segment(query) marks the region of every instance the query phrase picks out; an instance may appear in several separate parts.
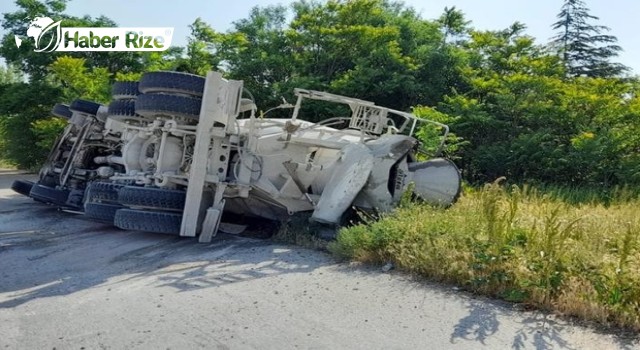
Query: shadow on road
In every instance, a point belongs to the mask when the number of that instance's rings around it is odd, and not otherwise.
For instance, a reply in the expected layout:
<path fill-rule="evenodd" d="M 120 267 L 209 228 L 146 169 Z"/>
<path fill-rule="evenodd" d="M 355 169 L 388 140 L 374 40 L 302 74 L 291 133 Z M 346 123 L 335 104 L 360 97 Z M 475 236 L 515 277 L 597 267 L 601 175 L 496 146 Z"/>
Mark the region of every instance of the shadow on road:
<path fill-rule="evenodd" d="M 87 220 L 82 216 L 63 212 L 15 193 L 9 188 L 15 178 L 30 178 L 34 175 L 17 175 L 16 171 L 0 170 L 0 274 L 0 308 L 10 308 L 26 303 L 35 299 L 67 295 L 100 285 L 135 279 L 147 276 L 155 276 L 157 285 L 169 286 L 181 291 L 215 287 L 230 283 L 238 283 L 280 274 L 309 272 L 320 266 L 331 263 L 328 258 L 307 259 L 300 263 L 299 252 L 265 241 L 227 235 L 221 235 L 210 244 L 198 244 L 196 239 L 183 238 L 138 232 L 123 231 L 111 226 Z"/>
<path fill-rule="evenodd" d="M 484 345 L 487 339 L 499 331 L 500 322 L 498 320 L 500 316 L 507 316 L 515 312 L 504 309 L 504 305 L 494 305 L 490 302 L 479 302 L 475 300 L 471 300 L 467 302 L 466 307 L 469 313 L 458 321 L 451 335 L 450 342 L 454 343 L 456 339 L 460 339 L 477 341 Z M 568 341 L 562 337 L 561 333 L 564 327 L 547 319 L 545 314 L 538 313 L 533 313 L 520 321 L 521 328 L 517 329 L 511 345 L 511 349 L 520 350 L 531 348 L 531 344 L 536 349 L 540 350 L 551 349 L 566 349 L 570 350 L 575 349 L 570 346 Z"/>
<path fill-rule="evenodd" d="M 500 301 L 486 300 L 479 301 L 471 299 L 464 304 L 469 313 L 460 319 L 454 327 L 450 337 L 450 342 L 455 343 L 457 339 L 476 341 L 485 346 L 486 340 L 500 331 L 500 318 L 511 318 L 515 315 L 523 315 L 527 316 L 516 321 L 521 326 L 514 330 L 511 348 L 515 350 L 521 350 L 533 348 L 538 350 L 559 349 L 577 350 L 563 335 L 572 321 L 557 320 L 544 312 L 520 312 L 512 310 L 509 303 Z M 625 336 L 613 331 L 604 334 L 611 337 L 614 342 L 622 349 L 637 349 L 638 335 L 632 336 Z"/>
<path fill-rule="evenodd" d="M 300 259 L 297 252 L 264 241 L 232 237 L 220 237 L 213 244 L 201 245 L 194 239 L 184 239 L 137 232 L 119 232 L 105 225 L 90 224 L 79 232 L 62 232 L 54 229 L 48 232 L 35 231 L 0 233 L 0 266 L 10 267 L 0 273 L 5 283 L 0 284 L 0 308 L 11 308 L 35 299 L 66 295 L 101 285 L 115 284 L 142 277 L 155 276 L 154 283 L 159 286 L 169 286 L 181 291 L 216 287 L 231 283 L 240 283 L 269 276 L 291 273 L 309 272 L 322 265 L 330 263 L 329 259 L 309 261 L 302 264 L 292 262 Z M 79 229 L 82 223 L 74 222 L 71 229 Z M 75 218 L 68 221 L 83 221 Z"/>
<path fill-rule="evenodd" d="M 559 348 L 564 349 L 575 349 L 562 337 L 561 332 L 565 327 L 562 326 L 547 319 L 546 315 L 540 313 L 536 313 L 531 316 L 524 319 L 521 323 L 523 327 L 517 331 L 512 344 L 512 348 L 518 350 L 525 349 L 525 342 L 530 341 L 534 344 L 535 348 L 540 350 L 545 349 L 555 349 Z"/>
<path fill-rule="evenodd" d="M 454 343 L 456 338 L 460 338 L 466 340 L 475 340 L 485 345 L 486 339 L 498 331 L 499 324 L 496 309 L 487 307 L 487 305 L 472 301 L 468 303 L 467 307 L 469 314 L 460 320 L 455 326 L 449 342 Z"/>

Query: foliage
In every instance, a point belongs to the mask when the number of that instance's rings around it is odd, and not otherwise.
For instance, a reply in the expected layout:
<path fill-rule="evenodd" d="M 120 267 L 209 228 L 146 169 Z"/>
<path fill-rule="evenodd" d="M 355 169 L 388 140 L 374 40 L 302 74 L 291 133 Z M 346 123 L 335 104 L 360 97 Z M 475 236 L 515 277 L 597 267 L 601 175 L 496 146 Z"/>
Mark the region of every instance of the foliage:
<path fill-rule="evenodd" d="M 53 146 L 57 138 L 61 133 L 67 125 L 67 121 L 61 118 L 55 117 L 51 117 L 49 118 L 39 119 L 35 121 L 31 124 L 31 128 L 37 139 L 36 146 L 43 150 L 50 150 Z"/>
<path fill-rule="evenodd" d="M 107 102 L 110 98 L 110 76 L 108 70 L 102 67 L 87 68 L 85 59 L 66 56 L 61 56 L 54 61 L 50 66 L 50 70 L 53 76 L 55 82 L 59 83 L 63 88 L 65 101 L 70 101 L 74 99 L 79 98 L 101 102 Z"/>
<path fill-rule="evenodd" d="M 31 82 L 33 83 L 19 83 L 0 85 L 0 134 L 0 139 L 4 140 L 0 144 L 0 157 L 22 168 L 32 168 L 44 160 L 50 149 L 38 146 L 39 140 L 38 136 L 31 127 L 33 123 L 40 119 L 48 117 L 51 108 L 60 98 L 62 92 L 58 89 L 47 84 Z"/>
<path fill-rule="evenodd" d="M 259 105 L 267 109 L 281 103 L 281 97 L 290 97 L 294 87 L 323 90 L 375 101 L 379 104 L 405 110 L 416 104 L 433 105 L 458 82 L 458 71 L 455 63 L 461 60 L 459 51 L 442 48 L 443 35 L 437 22 L 422 19 L 415 11 L 400 4 L 378 0 L 357 0 L 353 1 L 330 1 L 325 3 L 304 1 L 295 2 L 291 8 L 293 12 L 291 22 L 287 23 L 288 9 L 282 6 L 271 6 L 253 9 L 248 18 L 236 21 L 232 30 L 226 33 L 217 33 L 197 20 L 192 27 L 198 29 L 192 33 L 192 38 L 202 42 L 212 56 L 204 60 L 225 71 L 229 77 L 244 80 L 246 86 L 254 95 Z M 459 20 L 449 29 L 457 34 L 461 30 Z"/>
<path fill-rule="evenodd" d="M 205 75 L 208 71 L 217 69 L 219 62 L 217 55 L 209 51 L 212 47 L 207 42 L 213 41 L 218 37 L 213 29 L 198 17 L 190 26 L 191 32 L 186 49 L 186 56 L 178 60 L 176 70 L 194 74 Z"/>
<path fill-rule="evenodd" d="M 460 149 L 469 144 L 463 138 L 456 136 L 456 133 L 451 131 L 445 136 L 443 127 L 426 122 L 421 122 L 414 136 L 421 142 L 421 147 L 425 150 L 428 156 L 444 156 L 454 160 L 458 160 L 458 154 Z M 446 125 L 453 125 L 458 121 L 458 117 L 442 113 L 433 108 L 426 106 L 415 106 L 412 111 L 417 117 Z M 441 144 L 444 137 L 444 146 L 441 154 L 437 154 Z"/>
<path fill-rule="evenodd" d="M 553 24 L 553 29 L 559 31 L 552 42 L 557 48 L 567 69 L 568 73 L 572 76 L 607 77 L 616 76 L 628 70 L 623 64 L 609 62 L 611 58 L 617 57 L 622 48 L 616 44 L 617 40 L 615 36 L 603 34 L 611 29 L 605 26 L 590 24 L 590 20 L 598 20 L 599 18 L 590 14 L 584 0 L 564 0 L 561 10 L 557 17 L 558 21 Z"/>
<path fill-rule="evenodd" d="M 451 94 L 437 107 L 440 112 L 458 117 L 450 124 L 456 134 L 468 143 L 461 147 L 459 164 L 466 178 L 475 182 L 484 182 L 502 175 L 515 182 L 530 180 L 546 183 L 597 185 L 609 186 L 624 183 L 638 183 L 638 163 L 636 155 L 640 146 L 637 135 L 638 116 L 637 84 L 625 80 L 581 77 L 566 81 L 562 63 L 522 33 L 523 28 L 517 24 L 503 31 L 472 32 L 468 45 L 472 50 L 469 66 L 463 68 L 470 90 L 462 94 Z"/>
<path fill-rule="evenodd" d="M 113 21 L 103 16 L 93 18 L 89 16 L 79 17 L 70 16 L 64 13 L 67 0 L 53 0 L 42 2 L 35 0 L 16 0 L 17 12 L 3 14 L 2 26 L 8 33 L 2 39 L 0 47 L 0 54 L 8 63 L 17 65 L 33 81 L 43 80 L 48 74 L 48 66 L 64 54 L 84 58 L 91 67 L 103 67 L 112 73 L 143 69 L 143 63 L 140 59 L 140 53 L 134 52 L 81 52 L 69 53 L 53 52 L 45 54 L 34 52 L 34 43 L 31 39 L 25 40 L 19 48 L 14 44 L 14 33 L 25 36 L 29 20 L 39 16 L 47 16 L 56 21 L 61 20 L 61 25 L 69 27 L 79 26 L 90 27 L 103 27 L 116 26 Z"/>
<path fill-rule="evenodd" d="M 464 195 L 457 204 L 447 210 L 416 204 L 407 205 L 380 220 L 344 229 L 330 248 L 338 256 L 381 264 L 391 261 L 399 268 L 433 279 L 462 286 L 467 290 L 601 322 L 640 330 L 640 221 L 635 213 L 640 201 L 638 195 L 611 202 L 607 208 L 597 203 L 572 205 L 528 187 L 506 189 L 497 184 L 490 184 L 481 189 Z"/>
<path fill-rule="evenodd" d="M 465 20 L 464 13 L 453 6 L 452 8 L 445 7 L 444 12 L 437 20 L 438 24 L 441 26 L 443 34 L 443 44 L 446 44 L 448 40 L 462 35 L 467 32 L 468 32 L 469 28 L 468 28 L 471 22 Z"/>
<path fill-rule="evenodd" d="M 24 78 L 20 71 L 14 66 L 0 66 L 0 85 L 10 84 L 17 83 L 24 81 Z"/>

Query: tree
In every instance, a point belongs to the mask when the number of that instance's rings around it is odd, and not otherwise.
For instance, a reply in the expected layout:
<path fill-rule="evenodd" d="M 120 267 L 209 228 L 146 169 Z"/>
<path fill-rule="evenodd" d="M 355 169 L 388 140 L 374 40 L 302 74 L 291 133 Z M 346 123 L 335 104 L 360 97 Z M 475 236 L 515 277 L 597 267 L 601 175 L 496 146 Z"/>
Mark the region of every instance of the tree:
<path fill-rule="evenodd" d="M 480 182 L 493 181 L 501 175 L 516 181 L 528 178 L 547 179 L 546 168 L 561 170 L 553 161 L 558 158 L 558 145 L 569 140 L 555 133 L 566 129 L 568 122 L 564 121 L 558 111 L 561 96 L 562 68 L 556 57 L 548 55 L 542 47 L 537 46 L 531 37 L 524 35 L 524 25 L 517 22 L 502 31 L 471 31 L 470 40 L 466 45 L 469 64 L 462 69 L 470 90 L 447 96 L 438 107 L 439 111 L 456 117 L 451 124 L 451 129 L 468 143 L 461 146 L 459 163 L 467 179 Z"/>
<path fill-rule="evenodd" d="M 458 10 L 454 6 L 450 8 L 445 7 L 444 12 L 438 19 L 437 21 L 441 26 L 443 33 L 443 44 L 446 44 L 449 39 L 459 36 L 463 34 L 468 31 L 468 27 L 471 22 L 466 20 L 462 11 Z"/>
<path fill-rule="evenodd" d="M 17 11 L 3 14 L 2 26 L 7 32 L 2 39 L 0 45 L 0 56 L 4 58 L 8 64 L 13 64 L 35 81 L 39 81 L 45 77 L 47 73 L 46 69 L 49 64 L 54 61 L 57 53 L 46 54 L 42 54 L 34 52 L 34 43 L 30 40 L 23 40 L 22 45 L 18 48 L 15 43 L 14 34 L 26 33 L 29 20 L 39 16 L 46 16 L 58 21 L 66 7 L 67 0 L 52 0 L 45 3 L 39 1 L 25 0 L 16 0 Z"/>
<path fill-rule="evenodd" d="M 232 30 L 226 33 L 216 33 L 199 22 L 189 43 L 209 51 L 210 57 L 197 49 L 201 61 L 213 62 L 231 78 L 242 79 L 255 97 L 259 106 L 271 106 L 281 103 L 281 96 L 290 97 L 294 87 L 328 91 L 374 101 L 379 104 L 404 110 L 418 104 L 433 105 L 460 83 L 458 65 L 463 58 L 460 50 L 442 49 L 443 35 L 439 22 L 422 19 L 414 9 L 395 2 L 377 0 L 331 1 L 325 2 L 297 1 L 291 7 L 293 14 L 289 16 L 289 10 L 281 5 L 253 9 L 247 18 L 236 21 Z M 464 22 L 462 15 L 455 11 L 457 20 L 450 23 L 449 33 L 459 33 Z M 305 115 L 312 119 L 327 111 Z"/>
<path fill-rule="evenodd" d="M 561 58 L 535 43 L 531 37 L 524 35 L 524 26 L 517 23 L 502 31 L 471 31 L 469 40 L 466 45 L 469 64 L 461 69 L 471 89 L 463 93 L 448 95 L 438 107 L 438 111 L 454 117 L 449 120 L 451 130 L 464 140 L 458 152 L 460 166 L 466 179 L 478 183 L 492 181 L 501 176 L 506 176 L 510 181 L 605 187 L 617 184 L 637 184 L 640 180 L 640 145 L 638 83 L 627 79 L 582 77 L 567 79 Z"/>
<path fill-rule="evenodd" d="M 293 78 L 295 57 L 289 40 L 285 34 L 287 23 L 286 19 L 288 11 L 286 7 L 278 5 L 261 8 L 256 7 L 252 9 L 249 17 L 234 22 L 234 29 L 223 36 L 218 37 L 217 49 L 223 62 L 222 66 L 232 78 L 244 80 L 247 88 L 254 96 L 258 105 L 263 109 L 267 109 L 281 103 L 281 98 L 284 92 L 289 95 L 287 84 Z"/>
<path fill-rule="evenodd" d="M 559 52 L 570 76 L 607 77 L 617 76 L 629 69 L 625 65 L 610 62 L 611 59 L 617 57 L 622 48 L 616 44 L 617 40 L 615 36 L 603 34 L 611 29 L 601 25 L 591 25 L 590 21 L 599 19 L 598 17 L 591 15 L 583 0 L 565 0 L 560 12 L 557 16 L 558 20 L 551 27 L 558 32 L 551 43 Z"/>
<path fill-rule="evenodd" d="M 201 18 L 197 18 L 189 27 L 191 31 L 186 48 L 186 55 L 177 59 L 176 70 L 193 74 L 206 75 L 207 71 L 219 69 L 220 59 L 216 52 L 215 44 L 220 36 L 207 24 Z"/>

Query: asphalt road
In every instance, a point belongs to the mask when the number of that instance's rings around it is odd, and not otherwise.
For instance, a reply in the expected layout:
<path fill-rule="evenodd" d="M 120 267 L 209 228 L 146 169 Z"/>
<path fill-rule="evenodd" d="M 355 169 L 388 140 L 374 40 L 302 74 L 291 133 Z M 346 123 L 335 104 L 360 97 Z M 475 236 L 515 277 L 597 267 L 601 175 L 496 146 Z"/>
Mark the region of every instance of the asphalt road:
<path fill-rule="evenodd" d="M 606 334 L 538 313 L 516 311 L 511 305 L 477 298 L 451 288 L 422 282 L 393 270 L 388 273 L 354 264 L 337 263 L 327 254 L 263 240 L 226 236 L 217 237 L 211 244 L 200 244 L 195 240 L 138 232 L 126 232 L 39 204 L 12 192 L 9 187 L 13 179 L 27 176 L 0 170 L 0 349 L 359 349 L 595 349 L 640 348 L 640 343 L 625 337 Z"/>

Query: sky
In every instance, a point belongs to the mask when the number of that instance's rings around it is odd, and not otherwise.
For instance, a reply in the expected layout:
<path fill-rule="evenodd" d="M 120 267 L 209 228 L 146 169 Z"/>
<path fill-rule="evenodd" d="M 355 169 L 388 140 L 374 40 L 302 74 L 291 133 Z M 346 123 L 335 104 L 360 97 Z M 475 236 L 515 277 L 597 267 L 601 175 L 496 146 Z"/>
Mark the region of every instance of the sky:
<path fill-rule="evenodd" d="M 262 6 L 274 4 L 290 4 L 293 0 L 183 0 L 171 1 L 149 0 L 73 0 L 68 3 L 67 13 L 78 16 L 87 14 L 92 16 L 105 15 L 124 27 L 175 27 L 173 45 L 184 45 L 189 32 L 188 26 L 199 16 L 217 31 L 225 31 L 231 28 L 234 21 L 248 16 L 250 9 L 255 6 Z M 523 22 L 527 27 L 526 33 L 536 38 L 539 43 L 546 43 L 554 35 L 551 25 L 556 19 L 562 0 L 404 0 L 405 4 L 414 7 L 425 19 L 433 19 L 439 17 L 445 7 L 454 7 L 463 11 L 474 28 L 482 30 L 493 30 L 504 29 L 515 21 Z M 601 18 L 596 23 L 611 28 L 610 34 L 618 37 L 618 43 L 624 50 L 616 60 L 632 68 L 635 75 L 640 74 L 640 39 L 637 35 L 637 23 L 640 12 L 640 0 L 585 0 L 591 14 Z M 0 12 L 4 13 L 14 11 L 16 7 L 11 0 L 0 0 Z"/>

